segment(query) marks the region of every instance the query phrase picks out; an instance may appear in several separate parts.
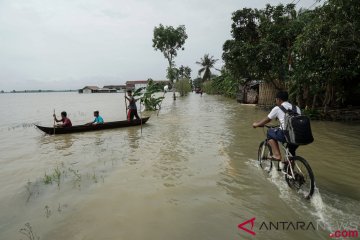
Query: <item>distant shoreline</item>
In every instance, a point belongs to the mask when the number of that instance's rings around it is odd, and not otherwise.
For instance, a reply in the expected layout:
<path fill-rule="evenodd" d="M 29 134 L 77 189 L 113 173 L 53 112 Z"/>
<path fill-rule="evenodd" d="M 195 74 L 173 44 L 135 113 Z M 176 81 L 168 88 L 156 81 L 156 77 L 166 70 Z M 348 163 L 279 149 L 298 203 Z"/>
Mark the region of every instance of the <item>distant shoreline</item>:
<path fill-rule="evenodd" d="M 19 93 L 43 93 L 60 92 L 78 92 L 78 90 L 24 90 L 18 91 L 14 90 L 12 91 L 7 92 L 5 91 L 0 91 L 0 94 Z"/>

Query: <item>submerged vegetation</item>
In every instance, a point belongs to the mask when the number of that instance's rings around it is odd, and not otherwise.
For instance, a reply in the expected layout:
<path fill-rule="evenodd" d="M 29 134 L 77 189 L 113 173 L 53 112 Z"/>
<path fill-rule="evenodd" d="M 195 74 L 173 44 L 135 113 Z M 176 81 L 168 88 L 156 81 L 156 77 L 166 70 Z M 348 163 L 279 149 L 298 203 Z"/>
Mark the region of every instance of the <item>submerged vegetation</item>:
<path fill-rule="evenodd" d="M 192 87 L 189 79 L 180 79 L 182 80 L 178 80 L 175 84 L 175 87 L 179 93 L 181 95 L 179 96 L 184 96 L 188 94 L 190 91 L 191 93 Z"/>
<path fill-rule="evenodd" d="M 29 224 L 31 223 L 27 223 L 26 222 L 25 227 L 21 228 L 19 231 L 22 235 L 26 236 L 28 240 L 40 240 L 40 236 L 39 238 L 34 232 L 31 225 Z"/>
<path fill-rule="evenodd" d="M 156 97 L 155 94 L 163 91 L 163 88 L 164 84 L 159 83 L 155 83 L 152 79 L 148 79 L 146 88 L 143 87 L 136 90 L 133 94 L 134 97 L 140 99 L 140 104 L 144 104 L 146 112 L 147 111 L 154 111 L 156 110 L 160 107 L 161 103 L 164 98 L 164 96 Z"/>
<path fill-rule="evenodd" d="M 191 73 L 192 71 L 190 67 L 181 65 L 179 68 L 174 68 L 176 82 L 175 85 L 175 89 L 179 92 L 180 96 L 184 96 L 188 94 L 192 89 Z"/>
<path fill-rule="evenodd" d="M 53 174 L 49 175 L 45 172 L 45 174 L 43 180 L 44 184 L 53 184 L 51 183 L 56 182 L 58 186 L 60 186 L 61 176 L 61 172 L 58 167 L 56 169 L 55 167 Z"/>

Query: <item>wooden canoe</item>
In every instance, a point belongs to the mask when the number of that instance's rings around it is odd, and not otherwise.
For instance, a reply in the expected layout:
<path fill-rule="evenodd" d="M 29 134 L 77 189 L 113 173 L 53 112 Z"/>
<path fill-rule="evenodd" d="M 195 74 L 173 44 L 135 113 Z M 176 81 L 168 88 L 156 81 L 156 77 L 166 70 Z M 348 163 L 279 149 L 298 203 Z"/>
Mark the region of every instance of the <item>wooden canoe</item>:
<path fill-rule="evenodd" d="M 57 128 L 51 127 L 46 127 L 35 125 L 36 127 L 47 134 L 53 135 L 54 133 L 57 134 L 64 134 L 80 132 L 95 131 L 107 129 L 121 128 L 141 125 L 141 120 L 136 120 L 130 121 L 124 120 L 126 121 L 105 122 L 104 124 L 90 125 L 78 125 L 70 127 L 66 127 L 62 128 L 62 127 Z M 145 117 L 147 118 L 142 118 L 142 124 L 144 124 L 148 121 L 149 117 Z"/>

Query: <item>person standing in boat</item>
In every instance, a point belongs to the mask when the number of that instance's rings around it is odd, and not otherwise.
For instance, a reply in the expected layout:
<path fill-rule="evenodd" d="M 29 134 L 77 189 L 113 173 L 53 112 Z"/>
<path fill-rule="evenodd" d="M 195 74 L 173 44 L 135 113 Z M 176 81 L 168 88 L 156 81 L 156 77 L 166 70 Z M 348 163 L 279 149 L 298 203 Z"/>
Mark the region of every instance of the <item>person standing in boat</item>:
<path fill-rule="evenodd" d="M 99 115 L 99 111 L 94 111 L 94 115 L 95 119 L 94 118 L 93 122 L 91 122 L 84 125 L 92 125 L 103 124 L 104 122 L 103 118 Z"/>
<path fill-rule="evenodd" d="M 70 119 L 68 117 L 67 119 L 67 114 L 64 110 L 62 113 L 61 111 L 61 119 L 59 120 L 57 119 L 55 114 L 53 114 L 54 120 L 57 122 L 62 122 L 62 124 L 59 124 L 56 126 L 61 127 L 72 127 L 72 124 Z"/>
<path fill-rule="evenodd" d="M 136 102 L 137 101 L 132 95 L 132 91 L 128 89 L 127 94 L 129 96 L 125 96 L 129 103 L 128 108 L 127 120 L 129 121 L 133 121 L 134 117 L 139 120 L 141 118 L 138 116 Z"/>

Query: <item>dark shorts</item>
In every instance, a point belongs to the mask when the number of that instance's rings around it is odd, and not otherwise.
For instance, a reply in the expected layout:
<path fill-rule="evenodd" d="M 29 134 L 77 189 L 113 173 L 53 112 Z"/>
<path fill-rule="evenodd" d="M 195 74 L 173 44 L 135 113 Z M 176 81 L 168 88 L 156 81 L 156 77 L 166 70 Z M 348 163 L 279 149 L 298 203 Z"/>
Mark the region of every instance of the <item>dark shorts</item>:
<path fill-rule="evenodd" d="M 267 138 L 269 139 L 273 139 L 283 143 L 286 142 L 285 136 L 283 132 L 280 128 L 270 128 L 267 133 Z"/>
<path fill-rule="evenodd" d="M 279 128 L 270 128 L 267 133 L 267 138 L 269 139 L 273 139 L 280 142 L 285 143 L 287 142 L 283 131 Z M 298 147 L 298 145 L 288 144 L 287 145 L 289 152 L 294 156 L 296 156 L 296 150 Z"/>

